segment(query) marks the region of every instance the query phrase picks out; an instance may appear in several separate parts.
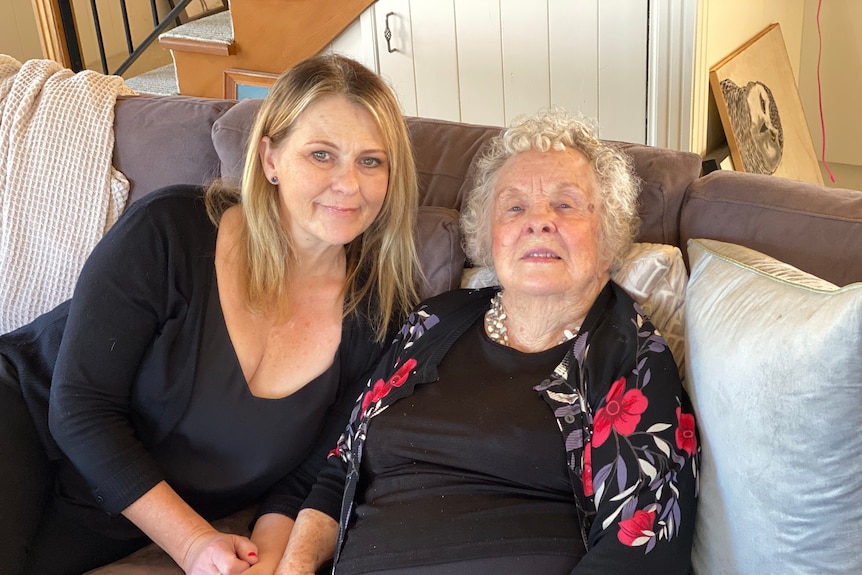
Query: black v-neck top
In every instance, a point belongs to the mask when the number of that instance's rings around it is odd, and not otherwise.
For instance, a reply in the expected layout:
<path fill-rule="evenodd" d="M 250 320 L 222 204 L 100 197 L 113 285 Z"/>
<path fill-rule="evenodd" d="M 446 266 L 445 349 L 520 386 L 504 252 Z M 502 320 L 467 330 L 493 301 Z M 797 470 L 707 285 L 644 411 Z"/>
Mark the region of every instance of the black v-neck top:
<path fill-rule="evenodd" d="M 247 498 L 249 493 L 261 493 L 286 475 L 303 460 L 327 409 L 337 395 L 340 372 L 338 356 L 325 372 L 288 397 L 273 399 L 256 397 L 251 393 L 240 366 L 227 330 L 218 295 L 217 282 L 213 282 L 206 313 L 193 391 L 185 411 L 175 427 L 152 449 L 152 454 L 171 486 L 190 503 L 208 508 L 209 513 L 219 515 L 236 506 L 236 502 Z"/>

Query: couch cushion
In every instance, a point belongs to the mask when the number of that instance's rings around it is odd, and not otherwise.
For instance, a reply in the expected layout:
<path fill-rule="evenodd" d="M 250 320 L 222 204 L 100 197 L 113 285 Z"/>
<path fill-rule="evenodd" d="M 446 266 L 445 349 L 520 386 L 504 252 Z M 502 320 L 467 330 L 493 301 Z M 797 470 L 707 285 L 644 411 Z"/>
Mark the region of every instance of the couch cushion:
<path fill-rule="evenodd" d="M 218 157 L 212 143 L 211 130 L 216 120 L 234 105 L 235 101 L 178 96 L 153 96 L 141 95 L 118 98 L 115 109 L 115 122 L 114 166 L 126 176 L 130 183 L 129 203 L 161 187 L 176 184 L 208 185 L 219 173 Z"/>
<path fill-rule="evenodd" d="M 697 154 L 637 144 L 616 142 L 620 149 L 631 156 L 637 174 L 642 180 L 639 211 L 641 218 L 641 227 L 638 241 L 643 242 L 684 246 L 680 237 L 680 213 L 688 186 L 699 177 L 701 169 L 701 157 Z"/>
<path fill-rule="evenodd" d="M 429 205 L 460 209 L 465 177 L 477 152 L 492 135 L 499 132 L 500 128 L 487 127 L 418 118 L 406 118 L 414 148 L 419 183 L 420 205 Z M 253 99 L 247 99 L 240 102 L 213 125 L 212 140 L 220 158 L 222 176 L 237 179 L 241 176 L 248 133 L 262 101 Z"/>
<path fill-rule="evenodd" d="M 716 171 L 692 183 L 682 210 L 681 241 L 686 242 L 692 238 L 709 238 L 743 245 L 771 256 L 838 285 L 862 281 L 862 195 L 862 191 L 838 189 L 771 176 L 725 171 Z"/>
<path fill-rule="evenodd" d="M 691 274 L 686 295 L 687 384 L 700 428 L 703 452 L 692 567 L 697 575 L 717 574 L 862 573 L 862 556 L 857 550 L 862 531 L 862 410 L 858 409 L 862 400 L 862 283 L 840 288 L 748 248 L 710 240 L 690 241 Z"/>
<path fill-rule="evenodd" d="M 407 122 L 413 144 L 420 190 L 420 203 L 426 205 L 440 205 L 460 210 L 463 200 L 472 187 L 476 161 L 487 142 L 501 131 L 501 127 L 494 127 L 415 117 L 408 117 Z"/>
<path fill-rule="evenodd" d="M 406 118 L 414 148 L 419 183 L 420 205 L 438 206 L 455 209 L 460 209 L 462 189 L 466 175 L 476 153 L 493 134 L 499 132 L 500 128 L 487 127 L 418 118 Z M 241 101 L 214 124 L 212 132 L 212 139 L 220 159 L 222 176 L 238 180 L 242 173 L 245 149 L 249 131 L 262 101 L 254 99 L 247 99 Z"/>
<path fill-rule="evenodd" d="M 459 210 L 464 198 L 473 187 L 477 163 L 487 143 L 502 128 L 412 117 L 407 119 L 415 151 L 421 194 L 421 204 L 449 206 Z M 640 208 L 642 223 L 639 242 L 680 245 L 679 214 L 688 185 L 699 177 L 701 158 L 696 154 L 630 143 L 608 141 L 632 157 L 636 172 L 642 181 Z"/>
<path fill-rule="evenodd" d="M 240 101 L 212 125 L 212 141 L 220 162 L 220 173 L 223 178 L 237 181 L 241 178 L 244 164 L 245 151 L 247 146 L 249 134 L 261 103 L 260 99 L 245 99 Z"/>
<path fill-rule="evenodd" d="M 459 287 L 466 257 L 461 246 L 460 235 L 459 214 L 456 210 L 435 206 L 420 206 L 416 232 L 416 245 L 421 267 L 426 281 L 420 288 L 420 297 L 424 299 Z"/>
<path fill-rule="evenodd" d="M 89 571 L 84 575 L 183 575 L 183 570 L 172 560 L 170 556 L 155 544 L 152 543 L 142 549 L 122 559 L 108 565 Z M 255 508 L 246 508 L 230 516 L 212 522 L 213 527 L 221 532 L 241 535 L 247 537 L 251 534 L 249 527 L 255 516 Z"/>
<path fill-rule="evenodd" d="M 619 269 L 612 274 L 612 279 L 622 287 L 633 299 L 639 303 L 663 336 L 674 357 L 681 377 L 685 374 L 684 314 L 685 310 L 685 292 L 688 280 L 688 275 L 681 252 L 678 247 L 670 245 L 640 242 L 633 245 Z"/>

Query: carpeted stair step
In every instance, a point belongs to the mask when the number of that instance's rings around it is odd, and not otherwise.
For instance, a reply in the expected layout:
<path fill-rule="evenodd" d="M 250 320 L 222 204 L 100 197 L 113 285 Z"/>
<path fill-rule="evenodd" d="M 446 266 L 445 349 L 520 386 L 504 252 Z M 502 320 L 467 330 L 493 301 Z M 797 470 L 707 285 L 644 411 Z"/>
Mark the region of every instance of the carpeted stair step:
<path fill-rule="evenodd" d="M 235 54 L 233 26 L 229 9 L 216 14 L 186 23 L 161 34 L 159 38 L 159 45 L 164 48 L 176 51 L 196 52 L 220 55 Z"/>
<path fill-rule="evenodd" d="M 131 88 L 141 94 L 170 95 L 175 95 L 179 93 L 176 71 L 174 64 L 172 63 L 131 78 L 126 79 L 126 84 Z"/>

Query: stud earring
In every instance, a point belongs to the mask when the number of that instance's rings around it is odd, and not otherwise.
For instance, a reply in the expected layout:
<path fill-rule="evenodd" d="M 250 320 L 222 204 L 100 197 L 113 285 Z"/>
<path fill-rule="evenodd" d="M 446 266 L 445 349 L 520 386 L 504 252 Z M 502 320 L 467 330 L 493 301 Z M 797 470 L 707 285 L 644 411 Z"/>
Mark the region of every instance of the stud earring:
<path fill-rule="evenodd" d="M 271 183 L 275 185 L 276 184 L 278 183 L 278 179 L 276 176 L 272 176 L 270 179 Z"/>

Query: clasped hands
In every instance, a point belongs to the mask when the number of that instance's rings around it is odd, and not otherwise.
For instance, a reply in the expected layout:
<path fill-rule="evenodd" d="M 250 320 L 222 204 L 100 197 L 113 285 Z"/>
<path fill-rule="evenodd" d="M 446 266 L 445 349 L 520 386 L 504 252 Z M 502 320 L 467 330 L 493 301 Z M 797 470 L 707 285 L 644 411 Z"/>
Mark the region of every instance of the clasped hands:
<path fill-rule="evenodd" d="M 251 540 L 243 536 L 213 531 L 197 538 L 189 548 L 186 558 L 181 565 L 187 575 L 236 575 L 257 573 L 257 569 L 250 571 L 251 567 L 259 563 L 258 548 Z"/>

